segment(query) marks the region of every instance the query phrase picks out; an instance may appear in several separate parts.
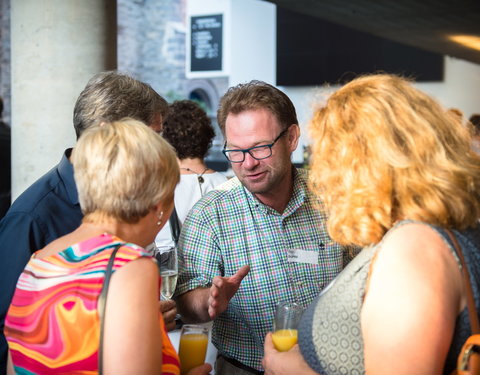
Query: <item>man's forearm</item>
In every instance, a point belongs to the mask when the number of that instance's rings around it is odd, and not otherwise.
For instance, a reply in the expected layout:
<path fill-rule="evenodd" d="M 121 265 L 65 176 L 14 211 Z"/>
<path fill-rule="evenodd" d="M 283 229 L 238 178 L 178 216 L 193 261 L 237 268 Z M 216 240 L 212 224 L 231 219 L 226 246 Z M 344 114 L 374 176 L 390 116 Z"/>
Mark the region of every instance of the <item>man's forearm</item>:
<path fill-rule="evenodd" d="M 182 320 L 187 323 L 202 323 L 210 321 L 211 319 L 208 312 L 208 301 L 210 293 L 210 288 L 206 287 L 199 287 L 199 288 L 192 290 L 181 295 L 176 300 L 177 304 L 177 308 L 182 317 Z"/>

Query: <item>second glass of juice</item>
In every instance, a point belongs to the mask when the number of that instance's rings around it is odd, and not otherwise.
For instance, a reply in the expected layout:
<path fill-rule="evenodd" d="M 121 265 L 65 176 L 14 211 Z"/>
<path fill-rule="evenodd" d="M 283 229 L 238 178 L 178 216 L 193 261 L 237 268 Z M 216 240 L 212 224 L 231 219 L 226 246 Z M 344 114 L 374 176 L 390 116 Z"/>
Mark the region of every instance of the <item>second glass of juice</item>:
<path fill-rule="evenodd" d="M 201 325 L 197 325 L 187 324 L 182 326 L 179 347 L 179 355 L 182 375 L 186 374 L 193 368 L 202 365 L 205 361 L 208 343 L 208 335 L 209 331 L 207 326 Z"/>
<path fill-rule="evenodd" d="M 282 302 L 277 305 L 275 313 L 274 326 L 274 331 L 272 335 L 273 344 L 278 351 L 289 351 L 297 342 L 297 331 L 299 322 L 303 312 L 303 308 L 299 304 L 292 302 Z"/>

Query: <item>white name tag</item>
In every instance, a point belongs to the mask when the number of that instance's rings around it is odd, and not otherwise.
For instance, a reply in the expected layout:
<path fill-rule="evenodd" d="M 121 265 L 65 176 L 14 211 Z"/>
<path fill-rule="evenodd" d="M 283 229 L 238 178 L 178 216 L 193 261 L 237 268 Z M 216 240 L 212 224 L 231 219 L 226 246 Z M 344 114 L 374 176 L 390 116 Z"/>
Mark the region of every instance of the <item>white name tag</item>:
<path fill-rule="evenodd" d="M 318 252 L 314 251 L 308 251 L 300 249 L 289 249 L 287 255 L 287 261 L 290 262 L 303 263 L 314 264 L 318 264 Z"/>

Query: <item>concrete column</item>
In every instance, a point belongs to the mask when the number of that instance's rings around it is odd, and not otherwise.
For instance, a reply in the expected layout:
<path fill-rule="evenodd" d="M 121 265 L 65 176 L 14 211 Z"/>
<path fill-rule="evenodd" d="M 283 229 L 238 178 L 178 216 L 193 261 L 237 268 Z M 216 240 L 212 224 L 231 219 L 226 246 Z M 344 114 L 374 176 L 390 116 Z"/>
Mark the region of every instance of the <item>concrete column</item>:
<path fill-rule="evenodd" d="M 116 68 L 116 0 L 11 0 L 11 77 L 12 99 L 12 199 L 14 199 L 39 177 L 58 163 L 65 148 L 73 146 L 75 142 L 75 135 L 72 122 L 74 102 L 90 77 L 97 72 Z"/>

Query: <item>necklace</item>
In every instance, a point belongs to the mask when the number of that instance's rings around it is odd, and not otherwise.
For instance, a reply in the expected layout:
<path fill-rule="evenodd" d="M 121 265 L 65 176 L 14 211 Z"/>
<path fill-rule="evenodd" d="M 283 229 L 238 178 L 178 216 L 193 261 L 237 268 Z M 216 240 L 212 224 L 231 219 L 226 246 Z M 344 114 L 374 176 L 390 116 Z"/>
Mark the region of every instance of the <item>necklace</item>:
<path fill-rule="evenodd" d="M 204 180 L 203 175 L 206 174 L 204 173 L 210 169 L 207 166 L 200 174 L 193 170 L 187 167 L 188 168 L 182 167 L 180 167 L 180 169 L 185 170 L 192 173 L 197 174 L 197 178 L 199 183 L 200 184 L 204 183 Z"/>

